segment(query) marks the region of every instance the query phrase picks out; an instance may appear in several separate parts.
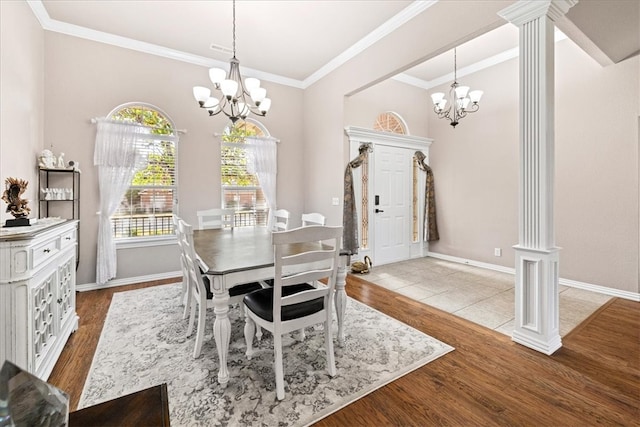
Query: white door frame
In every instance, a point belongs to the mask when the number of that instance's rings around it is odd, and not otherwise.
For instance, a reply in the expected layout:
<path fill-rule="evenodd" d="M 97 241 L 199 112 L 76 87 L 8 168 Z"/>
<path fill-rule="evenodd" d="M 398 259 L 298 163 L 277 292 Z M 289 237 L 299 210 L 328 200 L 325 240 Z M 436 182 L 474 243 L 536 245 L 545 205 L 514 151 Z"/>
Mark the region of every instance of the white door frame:
<path fill-rule="evenodd" d="M 361 246 L 353 260 L 361 259 L 368 254 L 375 263 L 375 225 L 374 200 L 375 178 L 374 168 L 375 162 L 376 145 L 384 145 L 416 151 L 421 150 L 426 156 L 425 162 L 429 164 L 429 148 L 433 141 L 429 138 L 376 131 L 371 129 L 349 126 L 344 128 L 349 140 L 349 159 L 355 158 L 358 154 L 358 149 L 362 143 L 370 143 L 374 152 L 369 153 L 368 171 L 369 181 L 367 197 L 368 202 L 368 247 L 362 247 L 362 237 L 361 228 L 358 229 L 359 240 L 358 241 Z M 362 223 L 362 168 L 353 169 L 354 181 L 354 190 L 359 223 L 358 228 Z M 412 243 L 410 258 L 424 257 L 428 252 L 428 243 L 423 241 L 423 234 L 420 228 L 418 240 Z M 419 198 L 418 202 L 420 206 L 418 210 L 420 227 L 422 228 L 423 221 L 424 189 L 425 173 L 420 170 L 419 175 L 418 190 Z"/>

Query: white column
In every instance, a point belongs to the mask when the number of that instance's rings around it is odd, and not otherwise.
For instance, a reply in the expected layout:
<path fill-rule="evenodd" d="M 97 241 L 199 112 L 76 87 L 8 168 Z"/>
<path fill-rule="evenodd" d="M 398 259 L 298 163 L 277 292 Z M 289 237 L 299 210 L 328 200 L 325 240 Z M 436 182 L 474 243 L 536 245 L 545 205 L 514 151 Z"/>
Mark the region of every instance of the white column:
<path fill-rule="evenodd" d="M 518 26 L 520 31 L 520 137 L 519 218 L 519 244 L 514 246 L 516 255 L 515 326 L 512 337 L 514 341 L 541 352 L 550 355 L 562 346 L 559 331 L 559 310 L 558 277 L 559 249 L 555 244 L 553 199 L 554 195 L 554 22 L 561 18 L 578 0 L 543 0 L 530 1 L 522 0 L 498 13 L 505 19 Z"/>

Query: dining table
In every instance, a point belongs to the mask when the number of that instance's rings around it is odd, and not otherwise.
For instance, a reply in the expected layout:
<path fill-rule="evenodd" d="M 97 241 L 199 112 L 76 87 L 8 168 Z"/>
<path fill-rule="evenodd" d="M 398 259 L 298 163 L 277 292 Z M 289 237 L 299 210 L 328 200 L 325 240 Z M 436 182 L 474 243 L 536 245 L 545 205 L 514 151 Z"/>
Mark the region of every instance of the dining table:
<path fill-rule="evenodd" d="M 194 248 L 204 274 L 208 275 L 211 285 L 215 318 L 213 329 L 215 342 L 219 360 L 218 383 L 225 386 L 229 380 L 227 361 L 231 329 L 229 317 L 229 289 L 237 285 L 274 278 L 274 250 L 271 238 L 272 232 L 265 227 L 236 227 L 214 229 L 194 230 Z M 338 328 L 337 334 L 338 344 L 344 345 L 344 321 L 347 298 L 345 287 L 346 282 L 347 266 L 350 261 L 350 255 L 341 251 L 335 287 L 334 299 Z M 310 242 L 304 244 L 321 246 L 321 242 Z M 297 247 L 293 244 L 290 249 L 291 253 L 295 253 Z"/>

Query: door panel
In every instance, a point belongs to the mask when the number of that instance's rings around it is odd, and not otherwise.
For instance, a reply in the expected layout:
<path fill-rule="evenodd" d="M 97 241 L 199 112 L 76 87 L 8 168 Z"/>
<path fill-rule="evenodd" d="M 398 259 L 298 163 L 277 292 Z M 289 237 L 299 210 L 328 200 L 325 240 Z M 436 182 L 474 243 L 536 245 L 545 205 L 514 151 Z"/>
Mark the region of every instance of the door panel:
<path fill-rule="evenodd" d="M 375 193 L 379 205 L 374 206 L 375 226 L 375 244 L 374 261 L 378 264 L 385 264 L 410 258 L 411 235 L 410 230 L 411 206 L 411 171 L 412 151 L 407 149 L 378 145 L 375 152 Z"/>

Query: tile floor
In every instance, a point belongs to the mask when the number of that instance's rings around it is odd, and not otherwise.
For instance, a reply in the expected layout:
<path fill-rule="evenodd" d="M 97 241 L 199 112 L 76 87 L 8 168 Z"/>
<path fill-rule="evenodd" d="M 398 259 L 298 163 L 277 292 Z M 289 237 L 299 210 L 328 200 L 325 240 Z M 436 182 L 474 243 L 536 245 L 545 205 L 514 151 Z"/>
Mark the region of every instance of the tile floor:
<path fill-rule="evenodd" d="M 370 273 L 362 276 L 366 280 L 414 299 L 511 336 L 514 324 L 514 275 L 428 257 L 379 266 L 373 266 Z M 611 298 L 610 296 L 560 285 L 560 336 L 565 335 Z"/>

